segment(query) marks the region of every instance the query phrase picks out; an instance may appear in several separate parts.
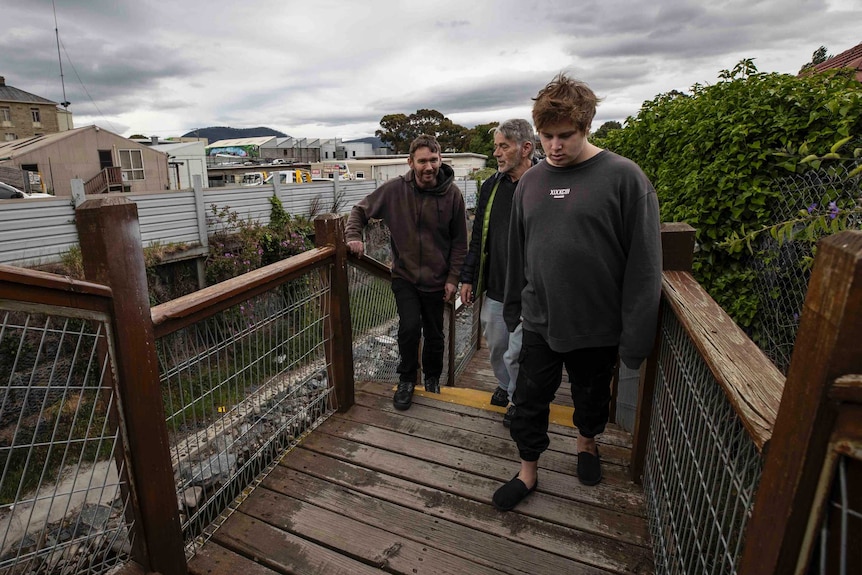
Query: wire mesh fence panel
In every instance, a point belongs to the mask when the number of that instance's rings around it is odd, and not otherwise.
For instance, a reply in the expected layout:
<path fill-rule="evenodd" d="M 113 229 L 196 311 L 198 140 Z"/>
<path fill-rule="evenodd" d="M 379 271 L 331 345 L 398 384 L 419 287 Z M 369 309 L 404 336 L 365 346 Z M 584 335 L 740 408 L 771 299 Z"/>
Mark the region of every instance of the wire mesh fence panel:
<path fill-rule="evenodd" d="M 831 489 L 828 494 L 823 516 L 808 566 L 807 574 L 816 575 L 849 575 L 862 572 L 862 492 L 862 443 L 842 440 L 843 448 L 849 453 L 839 455 L 834 461 L 834 475 Z"/>
<path fill-rule="evenodd" d="M 398 379 L 397 371 L 399 356 L 397 337 L 399 318 L 390 279 L 383 279 L 351 265 L 349 273 L 350 305 L 353 337 L 354 377 L 356 381 L 371 380 L 396 383 Z M 474 317 L 473 307 L 462 307 L 455 311 L 455 376 L 463 371 L 476 348 L 478 333 L 478 317 Z M 377 261 L 391 266 L 391 250 L 389 230 L 380 220 L 368 224 L 365 233 L 365 252 Z M 456 385 L 448 380 L 449 345 L 445 345 L 443 362 L 444 369 L 440 379 L 440 385 Z M 452 313 L 448 310 L 444 315 L 443 337 L 449 338 Z"/>
<path fill-rule="evenodd" d="M 130 559 L 133 529 L 123 448 L 118 423 L 117 399 L 112 384 L 113 361 L 109 317 L 98 312 L 0 301 L 0 484 L 0 573 L 22 573 L 103 574 Z"/>
<path fill-rule="evenodd" d="M 862 229 L 862 178 L 848 176 L 856 164 L 849 163 L 792 175 L 776 181 L 773 185 L 781 192 L 769 207 L 774 222 L 786 224 L 777 228 L 775 234 L 761 233 L 752 244 L 753 253 L 746 262 L 755 274 L 753 286 L 757 294 L 758 312 L 753 338 L 765 353 L 782 372 L 787 373 L 806 294 L 817 240 L 841 229 Z"/>
<path fill-rule="evenodd" d="M 745 531 L 762 469 L 761 457 L 726 396 L 669 306 L 663 311 L 661 345 L 644 479 L 644 484 L 657 573 L 698 575 L 735 573 Z"/>
<path fill-rule="evenodd" d="M 273 465 L 303 437 L 335 411 L 334 394 L 325 353 L 329 338 L 329 306 L 331 269 L 328 265 L 158 340 L 162 387 L 182 525 L 189 555 L 195 552 L 214 532 Z"/>
<path fill-rule="evenodd" d="M 399 361 L 399 354 L 397 342 L 398 318 L 394 295 L 391 289 L 391 282 L 349 265 L 348 272 L 352 329 L 354 372 L 354 381 L 369 381 L 398 382 L 397 368 Z"/>

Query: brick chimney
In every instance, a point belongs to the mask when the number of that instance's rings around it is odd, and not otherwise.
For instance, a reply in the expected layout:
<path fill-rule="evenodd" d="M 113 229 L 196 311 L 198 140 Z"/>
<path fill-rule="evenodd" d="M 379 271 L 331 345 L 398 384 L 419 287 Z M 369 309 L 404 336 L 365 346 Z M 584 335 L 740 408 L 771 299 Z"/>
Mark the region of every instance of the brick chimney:
<path fill-rule="evenodd" d="M 5 77 L 1 76 L 0 77 L 0 87 L 6 86 L 5 85 Z"/>

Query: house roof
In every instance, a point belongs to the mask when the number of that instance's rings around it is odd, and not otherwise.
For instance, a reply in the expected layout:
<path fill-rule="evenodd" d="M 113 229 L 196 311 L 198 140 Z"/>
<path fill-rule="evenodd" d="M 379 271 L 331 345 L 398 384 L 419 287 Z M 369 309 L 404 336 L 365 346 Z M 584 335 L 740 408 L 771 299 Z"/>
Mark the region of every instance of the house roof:
<path fill-rule="evenodd" d="M 66 131 L 25 138 L 4 142 L 0 142 L 0 161 L 12 159 L 17 156 L 25 154 L 42 147 L 72 136 L 83 131 L 96 128 L 93 126 L 86 126 Z"/>
<path fill-rule="evenodd" d="M 856 72 L 856 79 L 862 82 L 862 42 L 853 47 L 814 66 L 813 68 L 814 72 L 822 72 L 828 70 L 842 68 L 853 68 Z"/>
<path fill-rule="evenodd" d="M 6 85 L 4 77 L 0 76 L 0 101 L 7 102 L 57 105 L 57 103 L 47 99 L 16 88 L 12 86 Z"/>
<path fill-rule="evenodd" d="M 44 147 L 52 145 L 67 138 L 73 137 L 90 130 L 103 131 L 112 137 L 128 142 L 131 147 L 143 149 L 150 148 L 101 128 L 94 125 L 90 125 L 61 132 L 48 134 L 44 135 L 18 139 L 6 142 L 0 142 L 0 162 L 7 160 L 11 160 Z M 164 152 L 157 152 L 163 155 Z"/>

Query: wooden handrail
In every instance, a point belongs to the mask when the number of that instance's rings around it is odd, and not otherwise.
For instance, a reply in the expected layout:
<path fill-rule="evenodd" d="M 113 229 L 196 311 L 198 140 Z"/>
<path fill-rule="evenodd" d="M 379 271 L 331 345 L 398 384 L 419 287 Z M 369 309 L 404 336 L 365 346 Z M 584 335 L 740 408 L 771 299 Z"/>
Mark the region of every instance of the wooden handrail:
<path fill-rule="evenodd" d="M 691 339 L 713 376 L 725 392 L 736 413 L 759 451 L 763 452 L 771 437 L 784 387 L 785 377 L 756 345 L 688 272 L 668 271 L 663 274 L 663 288 L 664 300 L 668 304 Z"/>
<path fill-rule="evenodd" d="M 335 247 L 324 247 L 313 249 L 192 293 L 159 305 L 150 310 L 156 338 L 160 338 L 204 319 L 269 290 L 278 285 L 306 274 L 313 269 L 332 262 L 335 254 Z"/>

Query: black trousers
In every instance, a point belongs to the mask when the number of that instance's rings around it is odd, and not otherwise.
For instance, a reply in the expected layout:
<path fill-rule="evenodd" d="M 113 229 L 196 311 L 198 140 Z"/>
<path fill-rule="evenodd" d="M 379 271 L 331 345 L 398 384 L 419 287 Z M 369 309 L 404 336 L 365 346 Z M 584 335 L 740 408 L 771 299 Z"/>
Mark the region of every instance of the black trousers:
<path fill-rule="evenodd" d="M 513 398 L 515 409 L 510 428 L 510 434 L 517 444 L 521 460 L 536 462 L 549 445 L 548 431 L 550 406 L 561 383 L 563 365 L 565 365 L 571 385 L 571 394 L 574 406 L 573 422 L 582 436 L 590 438 L 604 431 L 609 417 L 610 387 L 618 353 L 618 346 L 578 349 L 563 353 L 553 351 L 540 334 L 524 329 L 519 361 L 520 365 L 518 378 Z"/>
<path fill-rule="evenodd" d="M 422 365 L 425 378 L 441 376 L 442 371 L 444 347 L 443 321 L 444 309 L 444 290 L 425 292 L 417 289 L 415 285 L 401 279 L 394 278 L 391 283 L 399 316 L 398 342 L 400 357 L 400 362 L 397 371 L 400 380 L 415 382 L 419 366 L 418 349 L 420 339 L 424 334 L 424 341 L 422 357 Z"/>

